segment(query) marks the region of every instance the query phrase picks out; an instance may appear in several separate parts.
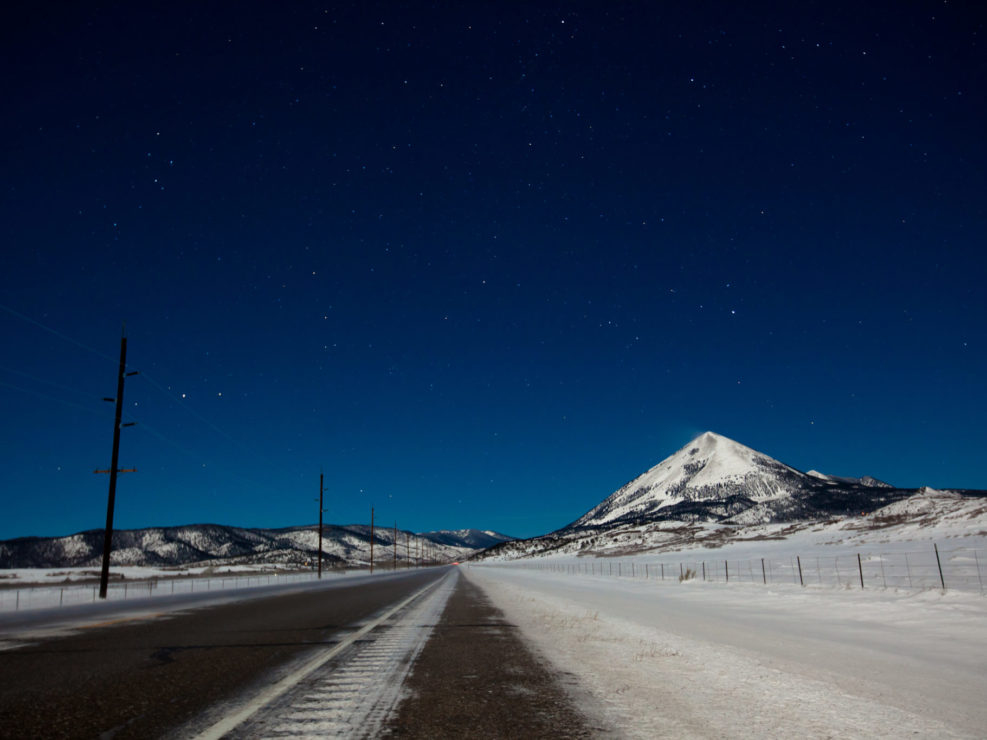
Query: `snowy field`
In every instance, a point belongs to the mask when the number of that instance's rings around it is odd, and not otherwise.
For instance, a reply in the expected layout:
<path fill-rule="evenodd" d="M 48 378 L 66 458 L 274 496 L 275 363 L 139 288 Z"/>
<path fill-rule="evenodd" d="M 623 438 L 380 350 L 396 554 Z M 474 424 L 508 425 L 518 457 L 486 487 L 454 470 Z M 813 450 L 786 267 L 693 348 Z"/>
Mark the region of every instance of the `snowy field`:
<path fill-rule="evenodd" d="M 985 737 L 987 729 L 987 599 L 977 593 L 933 590 L 857 589 L 836 586 L 807 588 L 788 583 L 713 582 L 619 578 L 564 569 L 531 569 L 519 563 L 475 566 L 464 570 L 555 667 L 576 677 L 582 695 L 576 698 L 591 714 L 622 736 L 645 738 L 780 737 L 926 738 Z"/>
<path fill-rule="evenodd" d="M 809 532 L 793 536 L 782 542 L 755 541 L 714 548 L 695 548 L 678 552 L 634 552 L 597 557 L 583 557 L 562 553 L 511 561 L 491 559 L 487 562 L 510 562 L 521 568 L 580 574 L 679 582 L 680 577 L 706 581 L 739 582 L 763 584 L 794 584 L 812 588 L 819 587 L 871 588 L 904 590 L 943 589 L 987 593 L 987 544 L 981 536 L 937 543 L 931 541 L 863 542 L 851 546 L 814 543 Z"/>
<path fill-rule="evenodd" d="M 297 570 L 297 566 L 271 564 L 256 566 L 226 565 L 219 567 L 198 566 L 194 567 L 176 567 L 126 566 L 112 565 L 110 569 L 110 580 L 136 580 L 161 579 L 192 576 L 214 576 L 225 577 L 248 574 L 256 575 L 261 574 L 266 575 L 290 569 Z M 100 567 L 85 567 L 39 568 L 16 568 L 0 570 L 0 584 L 31 585 L 64 585 L 79 581 L 99 580 Z"/>
<path fill-rule="evenodd" d="M 312 581 L 317 579 L 316 572 L 298 572 L 267 565 L 262 569 L 256 566 L 225 566 L 221 569 L 201 567 L 177 570 L 138 566 L 115 566 L 111 568 L 107 599 L 113 601 L 153 598 L 157 596 L 229 590 Z M 92 568 L 53 568 L 49 569 L 16 569 L 1 571 L 3 578 L 0 582 L 0 612 L 50 608 L 93 602 L 97 600 L 99 571 Z M 367 571 L 325 569 L 322 579 L 339 578 L 348 575 L 366 575 Z"/>

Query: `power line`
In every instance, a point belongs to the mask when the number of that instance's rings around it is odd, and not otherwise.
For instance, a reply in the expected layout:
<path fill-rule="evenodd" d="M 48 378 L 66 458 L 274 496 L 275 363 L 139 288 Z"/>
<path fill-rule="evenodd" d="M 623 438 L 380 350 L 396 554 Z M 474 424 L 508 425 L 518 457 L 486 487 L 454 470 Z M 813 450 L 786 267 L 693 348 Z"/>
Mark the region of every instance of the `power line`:
<path fill-rule="evenodd" d="M 175 393 L 167 389 L 163 384 L 142 371 L 141 376 L 154 388 L 176 403 L 183 410 L 205 426 L 245 449 L 244 445 L 226 431 L 196 411 L 186 403 Z M 0 304 L 1 309 L 21 320 L 37 327 L 67 342 L 84 349 L 106 360 L 115 361 L 114 358 L 67 335 L 8 306 Z M 81 391 L 54 383 L 11 368 L 0 367 L 1 369 L 72 392 L 76 392 L 86 395 L 89 391 Z M 59 400 L 44 394 L 15 386 L 0 382 L 4 385 L 13 389 L 29 393 L 53 400 Z"/>
<path fill-rule="evenodd" d="M 170 390 L 161 382 L 143 371 L 138 377 L 145 379 L 154 388 L 211 431 L 223 437 L 253 457 L 257 457 L 257 451 L 252 449 L 225 430 L 198 412 L 175 392 Z M 116 362 L 114 358 L 4 304 L 0 304 L 0 309 L 22 321 L 38 328 L 66 342 L 90 352 L 107 361 Z M 0 380 L 0 386 L 75 408 L 81 409 L 106 419 L 107 414 L 89 406 L 53 396 L 40 391 L 22 387 Z M 205 466 L 209 462 L 201 455 L 191 451 L 132 414 L 128 409 L 123 412 L 130 419 L 140 421 L 140 428 Z M 0 366 L 0 369 L 68 392 L 89 395 L 90 391 L 82 391 L 34 376 L 19 370 Z M 229 474 L 246 484 L 263 488 L 268 486 L 256 480 L 249 479 L 235 472 Z M 221 469 L 229 467 L 222 463 L 211 463 Z"/>
<path fill-rule="evenodd" d="M 26 372 L 0 365 L 0 371 L 8 372 L 22 377 L 31 380 L 48 385 L 66 391 L 88 397 L 91 397 L 92 393 L 91 390 L 84 390 L 63 385 Z"/>
<path fill-rule="evenodd" d="M 224 430 L 216 425 L 194 410 L 188 404 L 184 403 L 177 393 L 171 391 L 147 374 L 142 373 L 141 377 L 146 380 L 156 389 L 178 404 L 181 408 L 199 421 L 207 426 L 212 430 L 222 435 L 234 443 L 241 444 L 234 437 Z"/>
<path fill-rule="evenodd" d="M 89 412 L 105 418 L 108 415 L 94 408 L 86 406 L 82 404 L 56 397 L 36 390 L 20 387 L 0 380 L 0 386 L 6 387 L 21 392 L 42 398 Z"/>
<path fill-rule="evenodd" d="M 115 358 L 68 336 L 3 304 L 0 304 L 1 309 L 26 322 L 34 325 L 48 332 L 61 339 L 95 354 L 111 362 L 115 362 Z"/>
<path fill-rule="evenodd" d="M 0 308 L 8 313 L 25 322 L 33 325 L 63 340 L 88 351 L 108 361 L 115 362 L 116 359 L 67 335 L 8 306 L 0 303 Z M 188 404 L 182 403 L 178 396 L 152 377 L 142 371 L 141 377 L 148 381 L 152 386 L 164 394 L 172 400 L 177 402 L 181 408 L 214 431 L 234 442 L 238 442 L 233 436 L 191 408 Z M 1 368 L 28 378 L 33 377 L 23 372 L 7 368 Z M 57 384 L 41 380 L 57 387 Z M 64 390 L 72 390 L 67 387 L 63 387 Z"/>

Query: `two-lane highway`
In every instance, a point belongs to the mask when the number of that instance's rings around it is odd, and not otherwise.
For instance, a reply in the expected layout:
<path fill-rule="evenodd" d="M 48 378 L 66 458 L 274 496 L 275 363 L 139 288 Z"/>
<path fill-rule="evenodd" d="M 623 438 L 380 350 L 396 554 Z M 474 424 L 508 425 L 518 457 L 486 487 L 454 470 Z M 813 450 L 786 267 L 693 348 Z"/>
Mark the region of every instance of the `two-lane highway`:
<path fill-rule="evenodd" d="M 91 610 L 90 621 L 78 624 L 62 636 L 37 638 L 49 626 L 22 616 L 0 621 L 0 638 L 12 646 L 0 652 L 0 737 L 84 737 L 143 738 L 163 735 L 257 684 L 268 683 L 305 657 L 334 644 L 374 616 L 442 577 L 447 568 L 318 582 L 307 588 L 249 599 L 241 595 L 232 601 L 204 606 L 185 606 L 182 610 L 157 612 L 151 601 L 130 612 Z M 34 641 L 16 645 L 25 633 L 34 632 Z M 85 619 L 87 611 L 75 610 L 73 619 Z"/>

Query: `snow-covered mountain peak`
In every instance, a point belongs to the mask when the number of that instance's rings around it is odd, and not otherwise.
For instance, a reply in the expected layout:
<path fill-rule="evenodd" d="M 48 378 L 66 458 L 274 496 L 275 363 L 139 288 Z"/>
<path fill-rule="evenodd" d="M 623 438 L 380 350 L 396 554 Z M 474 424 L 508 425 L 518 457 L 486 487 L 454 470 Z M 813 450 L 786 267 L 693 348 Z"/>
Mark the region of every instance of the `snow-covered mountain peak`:
<path fill-rule="evenodd" d="M 765 463 L 782 465 L 767 456 L 726 437 L 707 431 L 657 466 L 681 467 L 692 485 L 716 484 L 727 480 L 745 476 L 752 470 Z"/>
<path fill-rule="evenodd" d="M 592 526 L 649 515 L 657 510 L 691 501 L 701 501 L 741 496 L 754 501 L 762 501 L 787 495 L 800 487 L 803 474 L 763 454 L 721 435 L 711 432 L 706 432 L 652 468 L 620 489 L 570 526 Z"/>

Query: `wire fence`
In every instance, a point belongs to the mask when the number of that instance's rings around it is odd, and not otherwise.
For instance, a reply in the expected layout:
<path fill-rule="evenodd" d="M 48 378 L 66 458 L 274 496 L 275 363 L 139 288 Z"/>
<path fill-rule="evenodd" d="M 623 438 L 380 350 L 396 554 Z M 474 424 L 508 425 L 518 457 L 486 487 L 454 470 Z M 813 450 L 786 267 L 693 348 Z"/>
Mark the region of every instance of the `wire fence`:
<path fill-rule="evenodd" d="M 319 580 L 316 570 L 300 571 L 272 571 L 268 573 L 232 574 L 221 576 L 192 576 L 112 582 L 108 584 L 106 601 L 149 598 L 167 595 L 195 593 L 252 588 L 262 586 L 295 584 Z M 60 607 L 97 602 L 98 598 L 99 584 L 67 584 L 56 585 L 27 585 L 10 588 L 0 588 L 0 612 Z M 366 568 L 323 568 L 323 579 L 360 575 L 393 573 L 396 569 L 388 562 L 371 571 Z M 409 562 L 398 561 L 397 571 L 403 571 L 412 566 Z M 426 562 L 417 567 L 429 567 L 436 563 Z"/>
<path fill-rule="evenodd" d="M 602 558 L 572 563 L 532 563 L 525 567 L 563 573 L 674 581 L 743 582 L 763 585 L 785 583 L 805 586 L 925 590 L 934 589 L 985 593 L 985 570 L 987 566 L 987 551 L 969 548 L 942 551 L 934 544 L 926 550 L 882 553 L 851 553 L 823 556 L 800 556 L 744 559 L 714 558 L 657 562 Z"/>
<path fill-rule="evenodd" d="M 107 593 L 107 600 L 117 600 L 148 598 L 165 595 L 217 591 L 248 588 L 270 585 L 282 585 L 316 580 L 319 576 L 315 572 L 275 573 L 265 574 L 233 575 L 210 577 L 192 577 L 109 583 Z M 13 611 L 68 606 L 98 601 L 99 584 L 66 584 L 58 586 L 42 585 L 0 590 L 0 611 Z"/>

